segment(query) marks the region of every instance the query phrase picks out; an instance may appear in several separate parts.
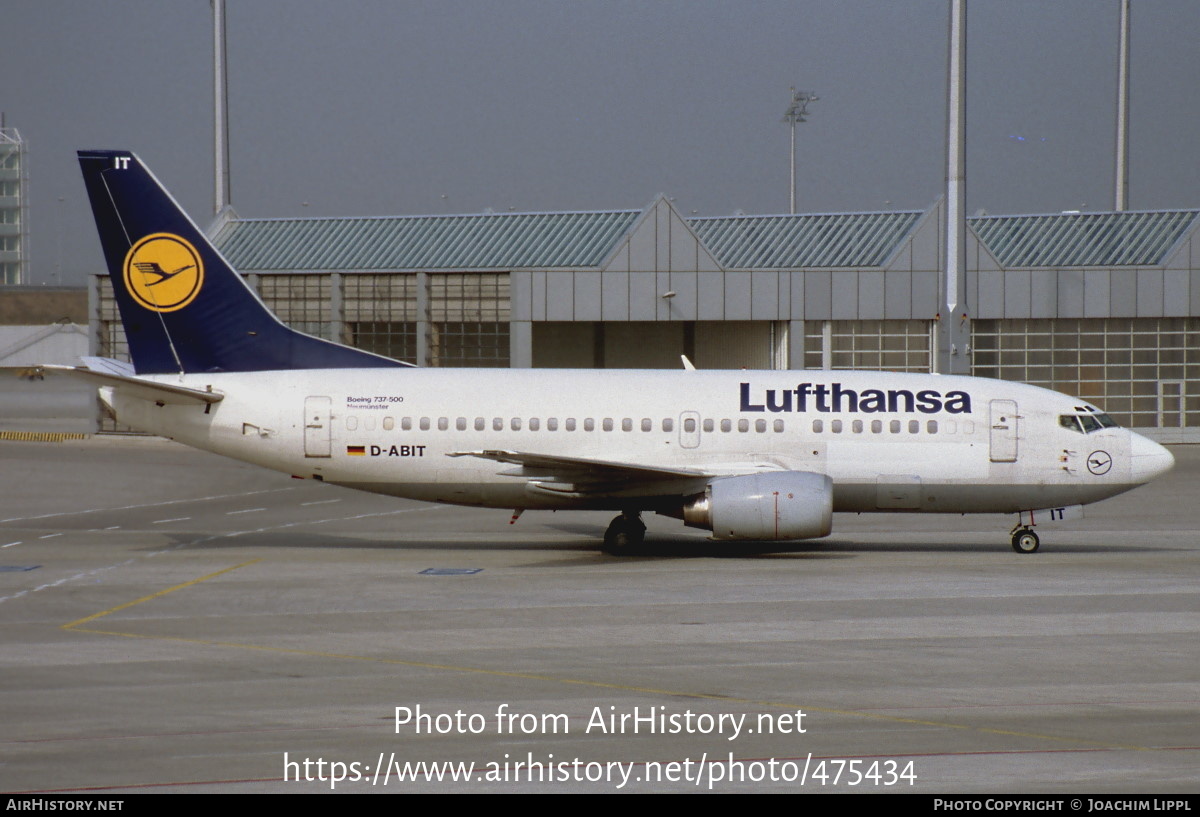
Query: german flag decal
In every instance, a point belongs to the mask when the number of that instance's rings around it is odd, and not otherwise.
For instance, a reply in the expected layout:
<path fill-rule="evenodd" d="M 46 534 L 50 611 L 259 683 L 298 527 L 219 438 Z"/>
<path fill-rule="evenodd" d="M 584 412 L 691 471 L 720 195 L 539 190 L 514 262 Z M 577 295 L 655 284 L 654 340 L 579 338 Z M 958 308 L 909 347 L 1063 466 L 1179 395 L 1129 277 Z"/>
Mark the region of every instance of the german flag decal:
<path fill-rule="evenodd" d="M 365 456 L 366 453 L 365 446 L 347 446 L 347 455 L 354 456 Z"/>

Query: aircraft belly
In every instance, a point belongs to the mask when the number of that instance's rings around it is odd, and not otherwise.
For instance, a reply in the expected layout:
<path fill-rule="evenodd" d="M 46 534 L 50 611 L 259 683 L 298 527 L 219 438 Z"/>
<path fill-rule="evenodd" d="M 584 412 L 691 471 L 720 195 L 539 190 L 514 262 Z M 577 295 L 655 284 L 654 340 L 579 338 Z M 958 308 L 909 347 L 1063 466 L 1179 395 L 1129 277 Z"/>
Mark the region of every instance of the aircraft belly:
<path fill-rule="evenodd" d="M 1008 513 L 1015 513 L 1019 511 L 1091 503 L 1137 488 L 1137 483 L 1109 483 L 1088 485 L 1044 484 L 999 485 L 985 482 L 970 484 L 921 481 L 920 492 L 915 502 L 910 501 L 914 485 L 905 482 L 887 483 L 862 481 L 834 483 L 834 510 L 838 512 Z M 901 498 L 889 507 L 880 505 L 881 496 L 890 492 Z"/>
<path fill-rule="evenodd" d="M 632 504 L 640 510 L 650 511 L 677 508 L 679 501 L 678 496 L 641 497 L 635 502 L 609 497 L 580 498 L 531 495 L 522 483 L 480 485 L 473 483 L 410 483 L 327 480 L 332 484 L 352 489 L 402 498 L 455 505 L 508 509 L 543 510 L 624 510 Z"/>
<path fill-rule="evenodd" d="M 962 444 L 856 441 L 831 443 L 828 448 L 828 473 L 835 482 L 856 481 L 886 482 L 889 476 L 918 475 L 923 482 L 984 481 L 989 476 L 986 449 L 970 444 Z"/>

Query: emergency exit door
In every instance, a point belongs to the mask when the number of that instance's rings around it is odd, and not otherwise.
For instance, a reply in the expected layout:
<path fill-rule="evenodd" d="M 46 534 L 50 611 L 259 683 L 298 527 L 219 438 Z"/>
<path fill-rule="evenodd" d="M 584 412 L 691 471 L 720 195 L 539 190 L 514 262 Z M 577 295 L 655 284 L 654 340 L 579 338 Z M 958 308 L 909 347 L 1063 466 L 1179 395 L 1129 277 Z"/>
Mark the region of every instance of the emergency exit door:
<path fill-rule="evenodd" d="M 305 399 L 304 436 L 305 457 L 313 458 L 331 458 L 331 398 L 323 396 L 310 396 Z"/>

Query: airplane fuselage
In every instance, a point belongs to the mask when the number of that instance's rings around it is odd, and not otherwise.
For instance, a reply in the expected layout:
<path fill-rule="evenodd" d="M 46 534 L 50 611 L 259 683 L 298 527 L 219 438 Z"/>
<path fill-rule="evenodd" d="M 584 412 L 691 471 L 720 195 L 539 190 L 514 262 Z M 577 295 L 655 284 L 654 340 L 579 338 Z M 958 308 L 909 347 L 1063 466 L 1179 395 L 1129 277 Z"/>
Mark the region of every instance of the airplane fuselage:
<path fill-rule="evenodd" d="M 831 477 L 834 511 L 1007 512 L 1093 502 L 1135 488 L 1166 468 L 1160 448 L 1123 427 L 1071 428 L 1061 419 L 1094 413 L 1078 399 L 1024 384 L 967 377 L 844 371 L 751 371 L 343 369 L 154 376 L 153 380 L 225 394 L 213 405 L 161 405 L 119 394 L 111 398 L 122 422 L 193 446 L 295 475 L 389 495 L 456 504 L 529 509 L 598 508 L 668 510 L 716 477 L 774 471 L 811 472 Z M 537 490 L 539 469 L 525 465 L 506 466 L 462 453 L 498 450 L 697 471 L 697 475 L 658 480 L 650 497 L 642 484 L 632 496 L 618 483 L 583 495 Z"/>

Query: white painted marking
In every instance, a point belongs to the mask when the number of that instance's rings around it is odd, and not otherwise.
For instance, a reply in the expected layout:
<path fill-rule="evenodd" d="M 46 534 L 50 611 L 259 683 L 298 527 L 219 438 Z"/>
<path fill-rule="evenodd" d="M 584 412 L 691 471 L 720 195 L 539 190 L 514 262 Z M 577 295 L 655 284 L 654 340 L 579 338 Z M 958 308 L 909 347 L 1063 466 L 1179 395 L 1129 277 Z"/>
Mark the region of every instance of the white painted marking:
<path fill-rule="evenodd" d="M 47 514 L 28 517 L 18 517 L 2 519 L 0 523 L 41 519 L 113 511 L 165 506 L 190 502 L 198 502 L 279 492 L 295 490 L 294 486 L 289 488 L 272 489 L 202 497 L 171 500 L 160 502 L 139 504 L 109 508 L 98 508 Z"/>
<path fill-rule="evenodd" d="M 267 508 L 253 508 L 251 509 L 246 509 L 227 512 L 226 515 L 233 515 L 265 511 Z"/>
<path fill-rule="evenodd" d="M 153 524 L 162 524 L 181 521 L 186 521 L 191 519 L 191 517 L 180 517 L 176 518 L 173 518 L 161 520 L 157 520 L 151 523 Z"/>
<path fill-rule="evenodd" d="M 54 533 L 41 536 L 38 538 L 42 540 L 57 537 L 63 535 L 60 531 L 59 533 Z"/>
<path fill-rule="evenodd" d="M 343 499 L 329 499 L 327 500 L 314 501 L 299 503 L 303 506 L 308 506 L 341 502 Z"/>
<path fill-rule="evenodd" d="M 108 530 L 116 530 L 120 529 L 120 526 L 110 526 L 103 529 L 103 530 L 107 531 Z"/>
<path fill-rule="evenodd" d="M 372 513 L 343 517 L 335 517 L 316 520 L 298 521 L 260 528 L 206 536 L 186 542 L 179 543 L 158 551 L 153 551 L 135 559 L 131 558 L 115 564 L 80 573 L 28 590 L 22 590 L 9 596 L 0 596 L 0 603 L 19 598 L 30 593 L 52 588 L 74 581 L 87 578 L 109 570 L 135 563 L 141 559 L 171 553 L 183 548 L 221 539 L 232 538 L 260 532 L 341 521 L 428 511 L 453 510 L 442 506 L 423 507 Z"/>
<path fill-rule="evenodd" d="M 5 548 L 11 547 L 23 543 L 20 541 L 15 541 L 17 542 L 12 542 L 4 545 L 0 547 Z"/>

